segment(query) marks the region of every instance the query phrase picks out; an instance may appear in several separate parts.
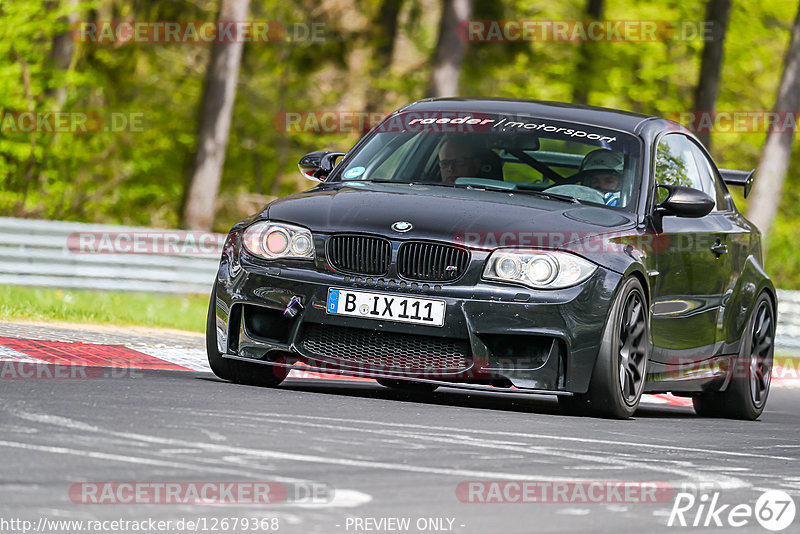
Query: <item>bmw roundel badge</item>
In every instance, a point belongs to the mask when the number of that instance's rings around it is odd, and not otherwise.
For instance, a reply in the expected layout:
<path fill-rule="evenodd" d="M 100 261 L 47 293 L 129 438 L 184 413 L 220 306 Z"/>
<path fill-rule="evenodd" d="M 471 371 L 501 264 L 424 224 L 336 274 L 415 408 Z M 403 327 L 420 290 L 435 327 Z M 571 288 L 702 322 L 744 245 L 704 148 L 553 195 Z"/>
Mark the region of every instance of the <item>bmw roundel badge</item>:
<path fill-rule="evenodd" d="M 397 221 L 390 226 L 394 231 L 401 232 L 406 232 L 412 229 L 412 224 L 408 222 L 404 221 Z"/>

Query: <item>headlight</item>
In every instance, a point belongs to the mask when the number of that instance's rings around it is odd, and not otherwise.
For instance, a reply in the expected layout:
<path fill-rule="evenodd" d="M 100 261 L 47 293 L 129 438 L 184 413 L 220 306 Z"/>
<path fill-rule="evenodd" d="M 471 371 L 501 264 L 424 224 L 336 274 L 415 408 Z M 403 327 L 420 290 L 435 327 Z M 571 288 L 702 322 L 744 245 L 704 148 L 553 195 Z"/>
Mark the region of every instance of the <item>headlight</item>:
<path fill-rule="evenodd" d="M 500 249 L 492 253 L 487 262 L 483 274 L 484 279 L 513 282 L 523 284 L 534 288 L 547 289 L 555 289 L 568 287 L 586 280 L 596 269 L 595 265 L 584 259 L 566 252 L 533 250 L 506 250 Z"/>
<path fill-rule="evenodd" d="M 301 227 L 288 224 L 266 221 L 261 221 L 252 225 L 245 230 L 243 236 L 243 244 L 247 251 L 254 255 L 269 259 L 293 258 L 300 259 L 314 259 L 313 239 L 309 230 Z"/>

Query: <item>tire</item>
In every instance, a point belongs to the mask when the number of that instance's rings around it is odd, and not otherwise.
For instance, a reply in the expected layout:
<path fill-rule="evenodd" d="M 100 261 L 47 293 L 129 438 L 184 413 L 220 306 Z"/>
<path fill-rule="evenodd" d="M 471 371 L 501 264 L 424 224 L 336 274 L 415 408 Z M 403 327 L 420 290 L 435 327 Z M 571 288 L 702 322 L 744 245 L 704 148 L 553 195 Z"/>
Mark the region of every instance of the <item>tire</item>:
<path fill-rule="evenodd" d="M 206 340 L 206 346 L 209 365 L 214 374 L 221 379 L 240 384 L 265 387 L 274 387 L 278 385 L 285 379 L 287 372 L 285 368 L 269 366 L 224 358 L 218 349 L 217 344 L 215 313 L 216 284 L 211 295 L 207 317 Z"/>
<path fill-rule="evenodd" d="M 425 392 L 429 393 L 434 391 L 440 386 L 432 384 L 415 382 L 411 381 L 380 378 L 376 381 L 381 385 L 391 389 L 410 392 Z"/>
<path fill-rule="evenodd" d="M 734 366 L 733 374 L 726 390 L 706 393 L 693 397 L 693 405 L 697 415 L 705 417 L 721 417 L 734 419 L 755 420 L 763 413 L 769 393 L 774 353 L 775 315 L 771 300 L 766 292 L 762 292 L 756 301 L 745 331 L 742 336 L 740 351 Z"/>
<path fill-rule="evenodd" d="M 636 411 L 644 389 L 647 367 L 650 351 L 648 306 L 642 286 L 637 278 L 631 277 L 624 281 L 613 302 L 604 328 L 601 344 L 587 393 L 570 396 L 558 396 L 559 404 L 567 413 L 619 419 L 628 419 Z"/>

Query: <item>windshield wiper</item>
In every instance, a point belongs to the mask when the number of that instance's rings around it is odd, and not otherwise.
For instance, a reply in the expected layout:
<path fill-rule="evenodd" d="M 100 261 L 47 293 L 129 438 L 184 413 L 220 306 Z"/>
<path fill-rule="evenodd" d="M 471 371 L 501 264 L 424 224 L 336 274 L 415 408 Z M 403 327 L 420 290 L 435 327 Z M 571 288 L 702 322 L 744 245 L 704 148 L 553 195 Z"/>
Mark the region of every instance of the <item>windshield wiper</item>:
<path fill-rule="evenodd" d="M 583 204 L 580 200 L 571 196 L 530 189 L 512 189 L 482 184 L 453 184 L 437 182 L 411 182 L 410 185 L 430 185 L 446 187 L 461 188 L 480 189 L 490 191 L 502 192 L 512 194 L 516 193 L 531 194 L 545 197 L 550 199 L 562 201 L 575 204 Z"/>
<path fill-rule="evenodd" d="M 536 195 L 546 197 L 551 199 L 564 201 L 569 203 L 582 204 L 582 202 L 578 199 L 570 196 L 531 189 L 518 189 L 517 192 Z"/>
<path fill-rule="evenodd" d="M 401 185 L 427 185 L 451 187 L 465 187 L 460 185 L 437 182 L 424 182 L 404 181 L 388 179 L 360 179 L 348 180 L 338 180 L 326 183 L 345 183 L 349 182 L 372 183 L 387 183 Z"/>
<path fill-rule="evenodd" d="M 334 182 L 329 182 L 332 183 L 359 182 L 370 183 L 406 183 L 404 182 L 399 182 L 395 180 L 385 179 L 355 179 L 351 180 L 345 179 L 341 179 Z"/>
<path fill-rule="evenodd" d="M 456 184 L 440 182 L 407 182 L 394 180 L 376 179 L 374 180 L 351 180 L 353 181 L 373 183 L 384 183 L 403 184 L 415 186 L 431 186 L 468 189 L 479 189 L 488 191 L 508 193 L 512 194 L 516 193 L 531 194 L 565 202 L 576 204 L 583 204 L 580 200 L 570 196 L 531 189 L 512 189 L 481 184 L 480 185 L 472 184 Z"/>

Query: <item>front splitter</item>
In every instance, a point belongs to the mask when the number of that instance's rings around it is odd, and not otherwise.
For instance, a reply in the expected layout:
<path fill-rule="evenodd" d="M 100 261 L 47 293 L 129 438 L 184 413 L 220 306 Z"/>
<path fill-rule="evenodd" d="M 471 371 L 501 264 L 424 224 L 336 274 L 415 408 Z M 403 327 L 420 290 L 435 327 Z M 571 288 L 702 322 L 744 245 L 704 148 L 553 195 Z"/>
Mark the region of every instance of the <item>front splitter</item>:
<path fill-rule="evenodd" d="M 287 369 L 287 374 L 291 369 L 312 372 L 377 379 L 386 379 L 399 380 L 467 390 L 501 393 L 549 395 L 564 396 L 572 396 L 573 392 L 513 387 L 499 387 L 461 382 L 455 382 L 416 378 L 411 378 L 400 375 L 367 371 L 352 372 L 305 364 L 301 367 L 291 363 L 290 364 L 237 356 L 225 353 L 222 358 Z"/>

